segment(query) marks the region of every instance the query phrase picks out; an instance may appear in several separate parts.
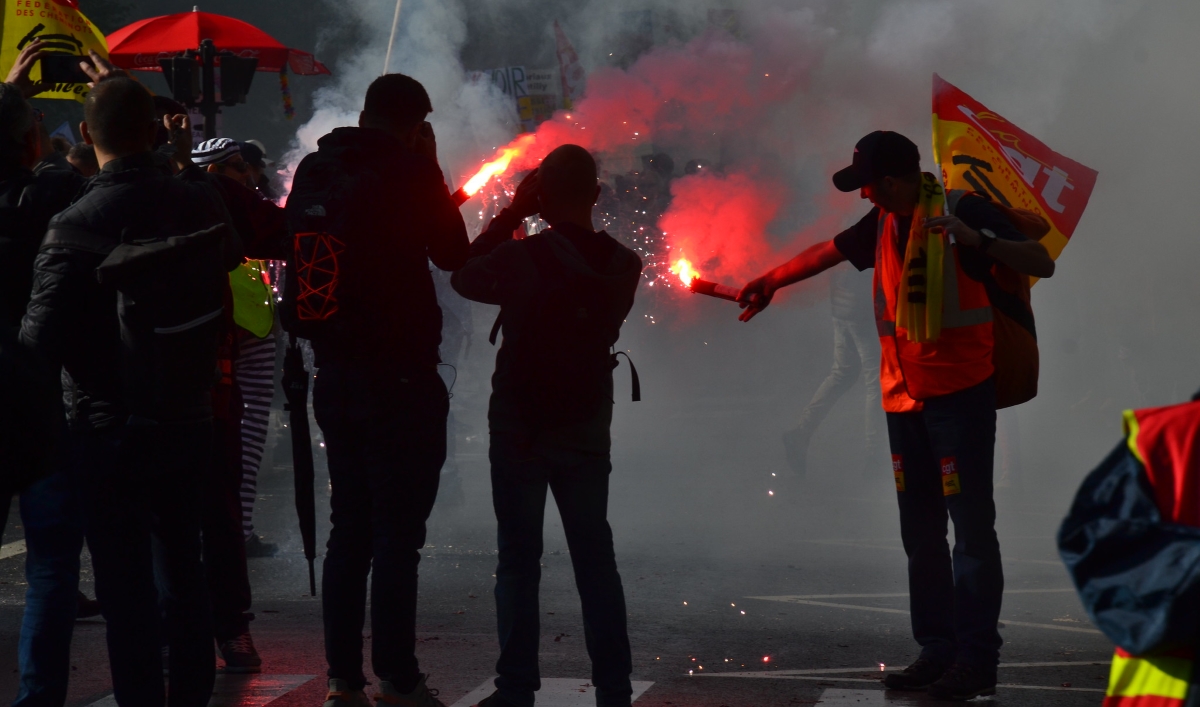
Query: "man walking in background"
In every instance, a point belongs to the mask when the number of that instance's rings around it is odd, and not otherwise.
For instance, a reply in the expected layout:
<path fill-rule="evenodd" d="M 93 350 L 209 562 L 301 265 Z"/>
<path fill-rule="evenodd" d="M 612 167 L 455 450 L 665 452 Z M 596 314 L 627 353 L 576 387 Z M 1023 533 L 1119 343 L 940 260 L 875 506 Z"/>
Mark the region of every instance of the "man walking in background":
<path fill-rule="evenodd" d="M 833 318 L 834 365 L 802 413 L 798 426 L 783 435 L 786 457 L 797 483 L 806 477 L 809 444 L 815 432 L 837 402 L 861 377 L 864 387 L 865 406 L 864 410 L 865 452 L 862 471 L 864 477 L 877 466 L 880 442 L 877 420 L 880 412 L 879 367 L 879 347 L 874 325 L 870 278 L 846 268 L 830 274 L 830 301 Z"/>
<path fill-rule="evenodd" d="M 573 144 L 556 148 L 518 188 L 513 201 L 471 245 L 471 261 L 451 278 L 454 288 L 467 299 L 501 306 L 504 341 L 498 353 L 489 413 L 491 476 L 498 531 L 499 562 L 495 592 L 501 653 L 497 666 L 496 692 L 478 707 L 532 707 L 540 684 L 538 665 L 539 618 L 538 597 L 546 491 L 552 490 L 561 515 L 582 604 L 585 635 L 599 707 L 629 707 L 631 700 L 631 657 L 626 625 L 625 601 L 607 516 L 615 355 L 610 353 L 632 304 L 641 273 L 641 261 L 635 253 L 593 227 L 592 210 L 600 193 L 595 162 L 587 151 Z M 539 213 L 551 228 L 519 242 L 510 239 L 523 218 Z"/>
<path fill-rule="evenodd" d="M 994 693 L 1001 638 L 997 630 L 1003 587 L 1000 549 L 996 534 L 992 476 L 996 421 L 993 309 L 985 283 L 996 261 L 1026 276 L 1051 277 L 1055 266 L 1044 246 L 1022 234 L 1003 213 L 981 196 L 966 194 L 951 203 L 933 175 L 921 173 L 918 147 L 898 133 L 877 131 L 861 139 L 855 148 L 852 165 L 834 174 L 834 185 L 842 192 L 858 191 L 876 207 L 854 226 L 747 284 L 740 295 L 745 322 L 764 309 L 779 288 L 804 280 L 848 259 L 858 269 L 874 268 L 875 314 L 881 347 L 880 384 L 887 420 L 900 513 L 902 542 L 909 560 L 910 607 L 914 637 L 921 647 L 920 658 L 902 672 L 886 676 L 885 687 L 902 690 L 927 690 L 934 698 L 962 700 Z M 947 513 L 956 527 L 953 561 L 947 543 Z"/>
<path fill-rule="evenodd" d="M 367 706 L 362 650 L 367 575 L 371 575 L 372 668 L 380 680 L 378 700 L 383 704 L 417 707 L 441 706 L 419 669 L 415 654 L 418 565 L 446 451 L 447 390 L 437 371 L 442 320 L 428 263 L 449 271 L 465 264 L 469 245 L 465 225 L 438 168 L 435 137 L 425 118 L 433 109 L 422 84 L 405 75 L 389 74 L 376 79 L 368 89 L 358 128 L 339 128 L 319 140 L 319 149 L 299 165 L 287 207 L 289 227 L 299 247 L 290 262 L 282 313 L 290 333 L 311 340 L 319 372 L 313 395 L 314 412 L 325 438 L 331 487 L 332 528 L 323 570 L 323 606 L 329 685 L 326 707 Z M 316 281 L 297 282 L 333 270 L 336 282 L 318 291 Z M 320 258 L 325 270 L 303 269 Z"/>

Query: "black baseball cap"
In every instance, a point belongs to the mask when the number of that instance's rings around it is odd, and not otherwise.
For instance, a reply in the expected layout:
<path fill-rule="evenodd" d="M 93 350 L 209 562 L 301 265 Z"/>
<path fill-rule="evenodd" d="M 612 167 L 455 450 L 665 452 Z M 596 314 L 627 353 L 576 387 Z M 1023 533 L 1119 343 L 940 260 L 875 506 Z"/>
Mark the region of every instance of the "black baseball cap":
<path fill-rule="evenodd" d="M 851 166 L 844 168 L 833 175 L 833 182 L 836 188 L 843 192 L 850 192 L 858 190 L 885 177 L 902 177 L 920 171 L 920 155 L 917 146 L 906 137 L 898 133 L 889 131 L 875 131 L 862 138 L 856 145 Z"/>

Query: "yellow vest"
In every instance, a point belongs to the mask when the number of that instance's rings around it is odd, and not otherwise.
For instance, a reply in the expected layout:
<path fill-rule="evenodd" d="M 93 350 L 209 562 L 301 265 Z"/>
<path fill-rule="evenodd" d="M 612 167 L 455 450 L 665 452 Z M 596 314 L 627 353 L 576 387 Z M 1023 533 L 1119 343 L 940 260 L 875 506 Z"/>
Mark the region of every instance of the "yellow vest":
<path fill-rule="evenodd" d="M 234 270 L 229 273 L 233 302 L 233 312 L 235 324 L 260 338 L 264 338 L 273 330 L 275 302 L 266 267 L 266 261 L 247 259 Z"/>

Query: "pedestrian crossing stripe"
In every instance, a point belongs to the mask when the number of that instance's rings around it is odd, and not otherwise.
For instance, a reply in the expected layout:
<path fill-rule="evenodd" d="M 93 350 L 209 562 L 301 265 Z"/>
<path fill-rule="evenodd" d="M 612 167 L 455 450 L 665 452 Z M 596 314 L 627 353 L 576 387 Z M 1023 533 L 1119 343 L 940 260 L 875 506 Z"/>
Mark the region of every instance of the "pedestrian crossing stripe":
<path fill-rule="evenodd" d="M 596 703 L 594 687 L 590 680 L 563 678 L 541 678 L 541 688 L 536 694 L 537 707 L 593 707 Z M 450 707 L 471 707 L 492 694 L 495 689 L 492 677 Z M 654 684 L 649 681 L 632 681 L 633 691 L 631 701 L 635 701 Z"/>

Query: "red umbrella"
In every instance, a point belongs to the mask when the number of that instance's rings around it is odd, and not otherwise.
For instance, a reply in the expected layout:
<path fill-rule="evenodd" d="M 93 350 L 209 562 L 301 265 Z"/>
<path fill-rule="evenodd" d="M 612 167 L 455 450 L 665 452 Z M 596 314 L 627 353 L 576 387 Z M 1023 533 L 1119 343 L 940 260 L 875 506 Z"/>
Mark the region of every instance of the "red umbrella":
<path fill-rule="evenodd" d="M 258 59 L 257 70 L 279 73 L 285 66 L 294 75 L 330 74 L 329 70 L 310 53 L 286 47 L 269 35 L 250 24 L 234 18 L 205 12 L 193 11 L 141 20 L 116 31 L 107 37 L 110 61 L 119 67 L 132 70 L 161 71 L 158 59 L 178 56 L 185 51 L 198 49 L 203 39 L 211 39 L 218 50 L 231 52 L 237 56 Z"/>

